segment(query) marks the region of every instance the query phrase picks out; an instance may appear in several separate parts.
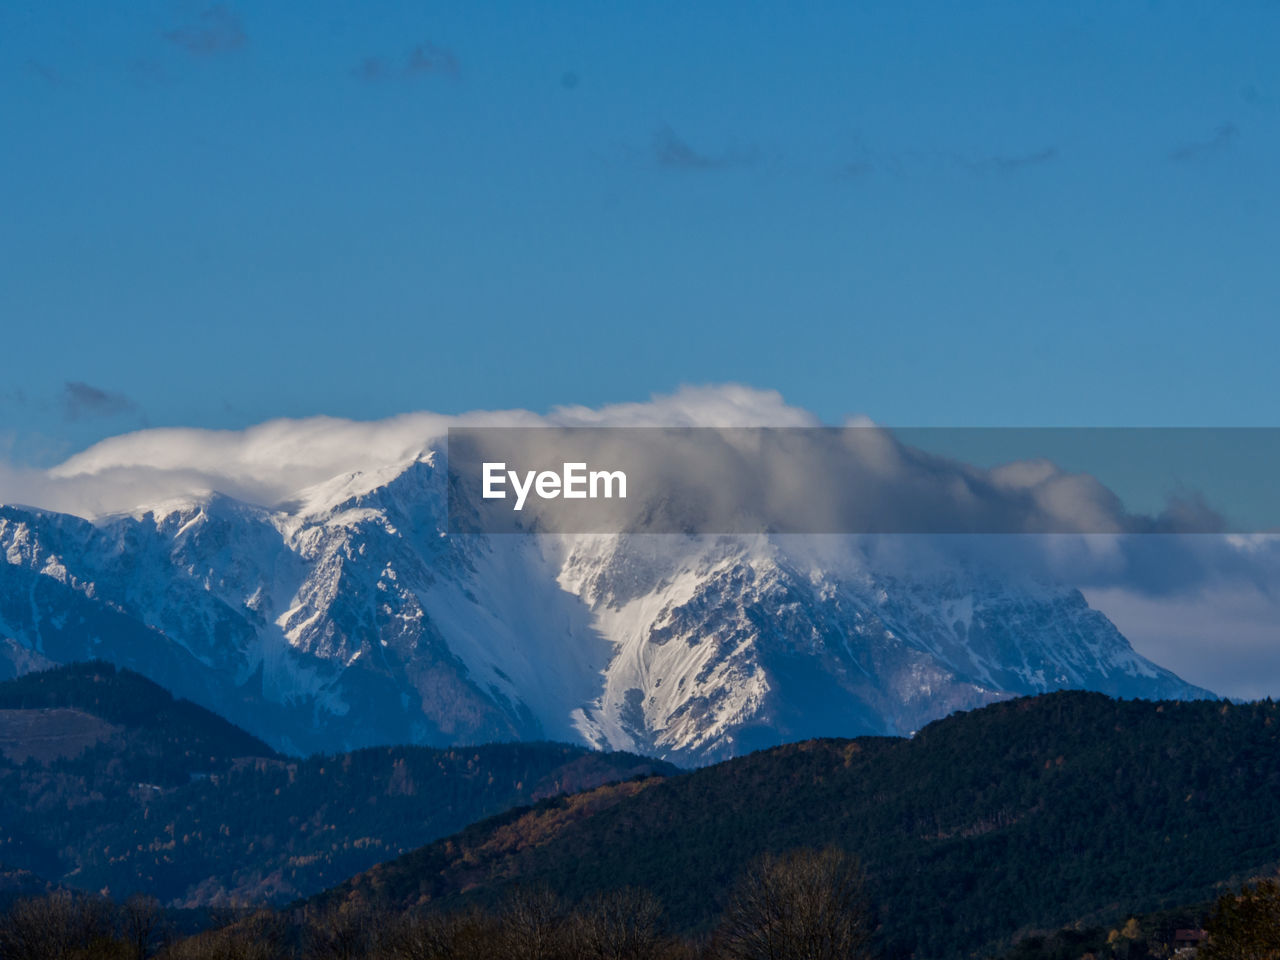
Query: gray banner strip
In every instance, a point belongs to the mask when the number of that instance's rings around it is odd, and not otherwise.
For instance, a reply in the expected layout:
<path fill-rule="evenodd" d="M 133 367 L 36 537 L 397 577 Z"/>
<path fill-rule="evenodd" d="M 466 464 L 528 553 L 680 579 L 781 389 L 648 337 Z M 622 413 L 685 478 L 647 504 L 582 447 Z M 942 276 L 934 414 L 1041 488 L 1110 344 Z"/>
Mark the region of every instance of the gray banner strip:
<path fill-rule="evenodd" d="M 583 533 L 784 534 L 1247 533 L 1280 531 L 1275 477 L 1280 476 L 1280 428 L 899 428 L 855 426 L 838 428 L 662 428 L 658 427 L 454 428 L 448 434 L 449 530 L 455 533 Z"/>

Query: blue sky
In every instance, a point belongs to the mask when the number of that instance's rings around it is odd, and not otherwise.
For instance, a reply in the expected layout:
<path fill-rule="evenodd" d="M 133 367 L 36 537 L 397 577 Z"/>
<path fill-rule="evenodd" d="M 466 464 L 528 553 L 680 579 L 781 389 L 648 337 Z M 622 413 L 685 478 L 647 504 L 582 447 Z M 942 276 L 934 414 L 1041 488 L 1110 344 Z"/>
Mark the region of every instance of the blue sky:
<path fill-rule="evenodd" d="M 1280 422 L 1277 227 L 1280 222 L 1280 7 L 1275 2 L 874 4 L 541 4 L 86 2 L 0 4 L 0 345 L 0 458 L 49 464 L 101 437 L 146 425 L 240 427 L 272 417 L 323 413 L 367 419 L 419 408 L 440 411 L 635 400 L 688 383 L 738 382 L 775 390 L 832 423 L 853 412 L 898 425 L 1274 425 Z"/>

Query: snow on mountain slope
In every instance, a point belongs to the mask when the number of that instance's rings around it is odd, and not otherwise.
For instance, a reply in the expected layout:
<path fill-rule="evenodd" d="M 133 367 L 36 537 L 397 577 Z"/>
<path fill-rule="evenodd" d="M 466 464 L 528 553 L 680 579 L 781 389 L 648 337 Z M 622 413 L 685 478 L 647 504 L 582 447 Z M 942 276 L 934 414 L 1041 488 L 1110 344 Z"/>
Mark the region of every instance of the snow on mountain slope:
<path fill-rule="evenodd" d="M 1074 589 L 982 574 L 965 566 L 915 575 L 883 571 L 854 537 L 448 536 L 442 459 L 433 449 L 401 445 L 389 462 L 342 470 L 260 506 L 213 492 L 168 499 L 90 522 L 67 514 L 0 506 L 0 673 L 21 672 L 51 663 L 97 656 L 132 667 L 290 751 L 336 750 L 389 741 L 440 744 L 539 738 L 565 739 L 702 763 L 782 741 L 820 735 L 908 733 L 942 714 L 1018 694 L 1079 686 L 1124 696 L 1194 697 L 1206 694 L 1137 655 L 1112 624 Z"/>
<path fill-rule="evenodd" d="M 595 610 L 597 626 L 617 650 L 605 673 L 602 695 L 578 715 L 579 730 L 590 743 L 693 759 L 719 758 L 785 740 L 850 732 L 909 733 L 942 714 L 1014 695 L 1077 686 L 1124 696 L 1186 697 L 1205 694 L 1137 655 L 1111 623 L 1072 588 L 1004 580 L 960 570 L 906 581 L 876 572 L 856 538 L 686 538 L 680 537 L 580 538 L 566 551 L 560 583 Z"/>

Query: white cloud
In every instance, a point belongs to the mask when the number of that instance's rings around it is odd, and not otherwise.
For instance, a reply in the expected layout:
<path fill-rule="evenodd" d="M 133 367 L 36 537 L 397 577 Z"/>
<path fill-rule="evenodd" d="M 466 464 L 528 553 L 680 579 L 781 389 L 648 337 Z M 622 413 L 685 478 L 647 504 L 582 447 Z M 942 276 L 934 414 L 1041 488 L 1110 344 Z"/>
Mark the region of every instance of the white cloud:
<path fill-rule="evenodd" d="M 272 420 L 243 430 L 180 428 L 145 429 L 104 440 L 48 470 L 0 466 L 0 503 L 22 504 L 90 518 L 131 511 L 155 503 L 215 491 L 267 507 L 281 503 L 305 488 L 348 473 L 373 473 L 389 464 L 404 463 L 419 457 L 452 426 L 814 426 L 819 421 L 807 411 L 787 405 L 779 393 L 732 385 L 714 387 L 689 387 L 639 403 L 616 404 L 595 409 L 581 406 L 559 407 L 544 415 L 524 410 L 478 411 L 452 416 L 420 411 L 377 421 L 358 421 L 328 417 Z"/>
<path fill-rule="evenodd" d="M 610 435 L 599 440 L 608 462 L 642 459 L 653 490 L 675 490 L 678 483 L 691 478 L 695 501 L 714 512 L 722 530 L 738 529 L 733 519 L 748 513 L 761 516 L 775 529 L 825 531 L 892 530 L 1004 530 L 1022 532 L 1118 532 L 1161 528 L 1167 519 L 1129 516 L 1118 498 L 1091 475 L 1064 472 L 1044 459 L 982 469 L 906 446 L 885 430 L 853 429 L 835 433 L 804 430 L 763 435 L 718 433 L 642 445 L 632 436 Z M 817 427 L 821 422 L 807 410 L 787 404 L 779 393 L 735 385 L 689 387 L 642 402 L 600 407 L 564 406 L 543 415 L 524 410 L 476 411 L 453 417 L 422 411 L 371 422 L 325 417 L 272 420 L 240 431 L 179 428 L 147 429 L 106 439 L 48 470 L 0 469 L 0 502 L 19 503 L 93 518 L 214 491 L 266 507 L 294 500 L 303 490 L 333 481 L 350 490 L 352 475 L 374 476 L 423 456 L 454 426 L 771 427 Z"/>
<path fill-rule="evenodd" d="M 565 406 L 544 415 L 524 410 L 478 411 L 456 416 L 420 412 L 369 422 L 323 417 L 272 420 L 243 430 L 149 429 L 106 439 L 47 471 L 0 466 L 0 503 L 21 504 L 94 518 L 215 491 L 266 507 L 285 503 L 307 488 L 331 482 L 347 489 L 421 456 L 453 426 L 820 426 L 814 414 L 786 403 L 779 393 L 732 386 L 688 387 L 644 402 L 600 407 Z M 1280 536 L 1118 534 L 869 538 L 872 562 L 916 573 L 958 561 L 992 564 L 1018 574 L 1075 583 L 1134 640 L 1139 650 L 1196 682 L 1225 693 L 1248 696 L 1280 687 L 1280 590 Z M 923 502 L 940 509 L 1020 511 L 1046 529 L 1058 529 L 1069 519 L 1090 530 L 1134 529 L 1117 498 L 1091 476 L 1065 473 L 1046 461 L 1028 461 L 984 471 L 906 448 L 879 431 L 853 431 L 840 457 L 855 456 L 865 484 L 836 492 L 823 509 L 846 509 L 849 501 L 875 496 L 872 508 L 914 510 Z M 780 463 L 770 476 L 751 478 L 757 489 L 785 501 L 805 491 Z M 830 451 L 807 450 L 794 462 L 816 470 Z"/>

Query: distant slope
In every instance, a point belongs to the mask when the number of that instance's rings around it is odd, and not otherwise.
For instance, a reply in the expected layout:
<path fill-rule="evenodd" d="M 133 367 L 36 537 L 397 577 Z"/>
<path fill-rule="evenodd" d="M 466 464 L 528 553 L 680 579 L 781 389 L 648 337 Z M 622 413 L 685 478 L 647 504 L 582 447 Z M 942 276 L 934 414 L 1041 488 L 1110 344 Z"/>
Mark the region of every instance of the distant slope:
<path fill-rule="evenodd" d="M 314 892 L 366 868 L 510 807 L 639 775 L 676 772 L 670 765 L 624 753 L 602 754 L 582 748 L 548 743 L 506 744 L 443 750 L 417 747 L 372 748 L 354 753 L 300 759 L 283 757 L 230 723 L 126 670 L 94 663 L 75 664 L 0 684 L 0 863 L 75 887 L 123 896 L 140 889 L 178 907 L 224 902 L 283 901 Z"/>
<path fill-rule="evenodd" d="M 1085 918 L 1104 923 L 1123 912 L 1181 905 L 1209 898 L 1221 881 L 1280 862 L 1280 710 L 1272 703 L 1114 701 L 1098 694 L 1066 692 L 1002 703 L 933 723 L 911 740 L 877 738 L 815 741 L 776 748 L 669 779 L 600 790 L 508 813 L 380 867 L 327 894 L 401 904 L 430 902 L 443 906 L 495 899 L 514 884 L 544 884 L 571 898 L 628 884 L 648 887 L 664 901 L 676 926 L 690 930 L 708 925 L 723 906 L 725 892 L 749 861 L 763 851 L 837 843 L 860 854 L 866 865 L 891 956 L 958 957 L 997 949 L 1023 930 L 1056 928 Z"/>
<path fill-rule="evenodd" d="M 8 714 L 10 726 L 20 720 L 13 712 L 92 716 L 103 723 L 128 733 L 132 754 L 144 750 L 163 759 L 164 774 L 184 781 L 192 770 L 207 772 L 242 756 L 276 757 L 276 752 L 255 737 L 217 715 L 189 701 L 175 698 L 167 691 L 138 673 L 96 660 L 33 673 L 0 684 L 0 712 Z"/>
<path fill-rule="evenodd" d="M 265 744 L 216 715 L 188 701 L 174 699 L 167 691 L 136 673 L 99 662 L 70 665 L 0 683 L 0 862 L 57 880 L 79 869 L 79 857 L 101 825 L 126 822 L 140 810 L 145 810 L 154 797 L 187 786 L 194 777 L 227 772 L 244 757 L 274 760 L 279 756 Z"/>
<path fill-rule="evenodd" d="M 82 843 L 76 882 L 92 889 L 106 887 L 123 894 L 132 886 L 155 892 L 176 905 L 191 906 L 223 902 L 281 902 L 322 889 L 372 865 L 460 829 L 475 820 L 541 798 L 674 768 L 653 760 L 623 753 L 601 754 L 568 745 L 537 743 L 492 745 L 444 750 L 420 747 L 371 748 L 353 753 L 294 761 L 252 760 L 229 772 L 153 798 L 121 822 L 100 824 Z"/>

